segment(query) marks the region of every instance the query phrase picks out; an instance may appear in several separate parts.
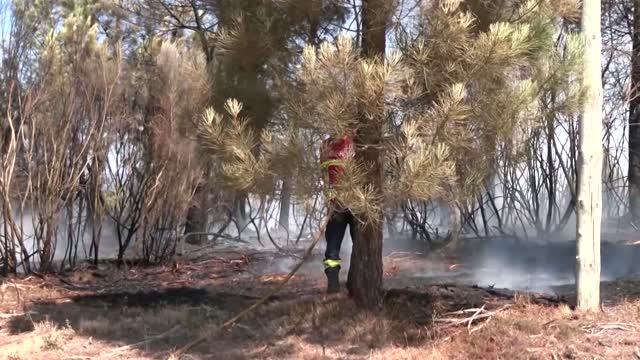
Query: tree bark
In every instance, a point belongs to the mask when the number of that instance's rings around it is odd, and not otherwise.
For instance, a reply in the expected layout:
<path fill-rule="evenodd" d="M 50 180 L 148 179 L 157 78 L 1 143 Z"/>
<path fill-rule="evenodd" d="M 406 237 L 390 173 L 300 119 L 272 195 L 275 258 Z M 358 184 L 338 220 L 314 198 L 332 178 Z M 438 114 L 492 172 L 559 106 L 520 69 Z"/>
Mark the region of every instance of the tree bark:
<path fill-rule="evenodd" d="M 193 200 L 194 204 L 188 209 L 184 233 L 186 235 L 192 233 L 198 233 L 198 235 L 186 236 L 185 241 L 191 244 L 200 245 L 207 241 L 207 235 L 204 234 L 208 231 L 207 206 L 207 193 L 206 188 L 203 184 L 199 184 L 194 193 Z"/>
<path fill-rule="evenodd" d="M 285 180 L 282 185 L 281 200 L 280 206 L 279 223 L 280 228 L 288 231 L 289 227 L 289 217 L 290 209 L 291 193 L 291 189 L 290 182 Z"/>
<path fill-rule="evenodd" d="M 587 0 L 583 2 L 582 19 L 582 30 L 586 41 L 585 56 L 585 65 L 583 71 L 583 84 L 588 90 L 583 108 L 583 112 L 579 124 L 579 169 L 577 203 L 577 248 L 576 265 L 577 309 L 583 311 L 599 311 L 600 292 L 600 244 L 602 185 L 602 110 L 601 55 L 601 4 L 600 0 Z"/>
<path fill-rule="evenodd" d="M 628 169 L 629 193 L 629 202 L 631 219 L 636 225 L 640 220 L 640 92 L 638 88 L 640 85 L 640 0 L 634 0 L 632 39 L 631 81 L 628 127 L 629 139 L 629 165 Z"/>
<path fill-rule="evenodd" d="M 462 226 L 462 215 L 459 207 L 456 201 L 452 201 L 447 204 L 449 216 L 448 220 L 449 226 L 449 235 L 450 237 L 448 245 L 447 243 L 447 248 L 451 250 L 457 250 L 460 245 L 460 237 Z"/>
<path fill-rule="evenodd" d="M 371 310 L 378 308 L 381 303 L 381 293 L 383 269 L 382 256 L 383 230 L 383 214 L 379 213 L 375 218 L 360 226 L 356 229 L 347 284 L 351 296 L 360 307 Z M 382 128 L 384 113 L 384 108 L 376 110 L 378 118 L 374 119 L 368 119 L 363 116 L 362 120 L 354 140 L 356 161 L 366 169 L 367 185 L 372 187 L 373 191 L 380 194 L 382 182 L 382 169 L 379 146 L 382 138 Z M 362 0 L 362 53 L 364 57 L 373 58 L 384 56 L 386 44 L 386 27 L 391 8 L 388 1 L 382 0 Z"/>
<path fill-rule="evenodd" d="M 237 193 L 234 197 L 233 215 L 240 229 L 244 229 L 247 225 L 249 223 L 248 218 L 246 212 L 246 201 L 247 201 L 245 193 Z"/>

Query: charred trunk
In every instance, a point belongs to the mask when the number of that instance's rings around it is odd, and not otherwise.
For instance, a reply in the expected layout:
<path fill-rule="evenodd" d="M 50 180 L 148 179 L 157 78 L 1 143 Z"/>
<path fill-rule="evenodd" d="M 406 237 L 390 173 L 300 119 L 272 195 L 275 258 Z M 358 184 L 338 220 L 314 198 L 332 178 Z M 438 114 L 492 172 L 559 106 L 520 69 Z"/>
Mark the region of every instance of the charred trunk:
<path fill-rule="evenodd" d="M 288 231 L 289 227 L 289 217 L 291 201 L 291 187 L 289 181 L 283 181 L 282 187 L 280 208 L 279 221 L 279 225 L 282 230 Z"/>
<path fill-rule="evenodd" d="M 193 198 L 193 205 L 188 209 L 184 233 L 186 237 L 185 241 L 191 244 L 200 245 L 207 241 L 207 236 L 206 234 L 208 225 L 207 212 L 207 192 L 203 184 L 199 184 L 196 189 Z M 193 233 L 197 235 L 187 235 Z"/>
<path fill-rule="evenodd" d="M 455 250 L 459 249 L 460 245 L 460 236 L 462 228 L 462 215 L 459 207 L 457 202 L 453 201 L 447 204 L 449 218 L 448 219 L 449 232 L 448 237 L 449 237 L 448 241 L 447 248 L 451 250 Z"/>
<path fill-rule="evenodd" d="M 243 231 L 249 222 L 247 217 L 246 208 L 246 201 L 247 201 L 245 193 L 240 193 L 235 195 L 234 200 L 234 217 L 238 225 L 239 231 Z"/>

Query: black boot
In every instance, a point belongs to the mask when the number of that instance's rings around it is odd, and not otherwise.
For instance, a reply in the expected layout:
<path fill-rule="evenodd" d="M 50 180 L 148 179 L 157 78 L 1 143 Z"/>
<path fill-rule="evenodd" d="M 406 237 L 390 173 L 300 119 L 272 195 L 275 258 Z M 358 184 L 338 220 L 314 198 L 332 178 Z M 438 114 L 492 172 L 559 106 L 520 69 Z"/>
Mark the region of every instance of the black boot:
<path fill-rule="evenodd" d="M 324 271 L 327 277 L 328 283 L 327 290 L 327 294 L 332 294 L 340 292 L 339 275 L 340 267 L 334 267 L 332 268 L 328 268 Z"/>

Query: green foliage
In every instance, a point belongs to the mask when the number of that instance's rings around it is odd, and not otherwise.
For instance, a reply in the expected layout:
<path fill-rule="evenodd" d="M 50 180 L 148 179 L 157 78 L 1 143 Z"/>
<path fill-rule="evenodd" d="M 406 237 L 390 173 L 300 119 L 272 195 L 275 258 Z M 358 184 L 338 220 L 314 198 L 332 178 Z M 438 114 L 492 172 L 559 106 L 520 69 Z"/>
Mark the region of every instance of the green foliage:
<path fill-rule="evenodd" d="M 412 37 L 418 40 L 404 43 L 403 49 L 407 65 L 414 71 L 418 97 L 422 112 L 423 132 L 435 142 L 447 145 L 455 162 L 460 194 L 469 195 L 482 185 L 496 164 L 495 155 L 505 144 L 514 157 L 524 145 L 521 129 L 534 126 L 543 119 L 539 111 L 540 96 L 549 89 L 568 95 L 565 107 L 567 113 L 577 112 L 576 96 L 580 91 L 574 80 L 580 69 L 579 56 L 564 56 L 555 46 L 558 18 L 576 13 L 571 11 L 573 2 L 536 1 L 508 2 L 511 7 L 499 9 L 485 1 L 475 1 L 465 5 L 475 13 L 461 11 L 449 1 L 449 6 L 435 6 L 423 10 L 421 25 Z M 570 40 L 567 44 L 568 54 L 577 54 L 580 50 L 577 42 Z M 548 70 L 559 71 L 557 76 Z M 456 87 L 461 91 L 450 91 Z"/>
<path fill-rule="evenodd" d="M 272 145 L 271 137 L 265 131 L 260 139 L 264 141 L 263 157 L 258 158 L 255 154 L 258 140 L 249 126 L 247 120 L 240 117 L 242 106 L 238 101 L 232 99 L 226 102 L 225 107 L 227 118 L 216 112 L 212 107 L 206 110 L 198 127 L 198 134 L 204 149 L 217 158 L 217 174 L 231 189 L 242 191 L 250 189 L 270 178 L 271 172 L 269 165 L 272 153 Z"/>
<path fill-rule="evenodd" d="M 141 125 L 145 131 L 144 145 L 147 162 L 190 161 L 191 143 L 185 138 L 194 134 L 212 158 L 202 162 L 213 164 L 213 178 L 232 191 L 271 193 L 277 180 L 295 178 L 294 191 L 299 195 L 311 195 L 319 191 L 321 175 L 316 153 L 319 141 L 326 136 L 356 135 L 363 129 L 384 129 L 379 144 L 358 143 L 359 150 L 368 146 L 379 147 L 384 167 L 383 193 L 374 193 L 364 170 L 366 165 L 352 159 L 347 163 L 345 178 L 337 190 L 342 201 L 360 215 L 377 214 L 408 199 L 427 200 L 437 198 L 456 200 L 472 195 L 494 171 L 497 155 L 516 159 L 524 153 L 525 135 L 550 116 L 570 121 L 578 109 L 585 91 L 578 87 L 584 42 L 574 33 L 558 38 L 562 19 L 574 20 L 579 8 L 574 0 L 537 0 L 496 2 L 485 0 L 446 0 L 423 3 L 412 27 L 400 37 L 397 50 L 382 58 L 364 59 L 355 40 L 343 35 L 319 44 L 321 37 L 335 35 L 335 30 L 323 30 L 326 23 L 346 21 L 348 11 L 344 4 L 320 0 L 229 0 L 202 2 L 175 1 L 164 4 L 130 0 L 130 13 L 120 12 L 98 0 L 62 1 L 15 0 L 14 11 L 41 41 L 37 42 L 39 80 L 49 85 L 51 103 L 84 86 L 122 90 L 122 112 L 144 113 L 132 121 L 115 124 L 117 130 Z M 123 54 L 117 41 L 100 41 L 99 15 L 108 10 L 120 17 L 131 16 L 141 20 L 135 51 L 128 51 L 126 67 L 121 62 Z M 58 116 L 67 110 L 53 105 L 47 112 Z"/>
<path fill-rule="evenodd" d="M 252 128 L 259 130 L 265 128 L 272 119 L 281 101 L 277 89 L 273 85 L 279 83 L 290 71 L 289 66 L 300 50 L 300 43 L 315 41 L 314 36 L 320 30 L 315 28 L 330 21 L 344 17 L 346 9 L 334 2 L 328 6 L 324 0 L 290 0 L 282 1 L 260 0 L 223 0 L 213 9 L 219 21 L 219 27 L 214 40 L 217 68 L 214 79 L 215 87 L 214 100 L 217 110 L 221 112 L 227 99 L 233 98 L 243 103 L 243 115 L 250 119 Z"/>
<path fill-rule="evenodd" d="M 214 157 L 213 179 L 229 190 L 242 192 L 250 190 L 259 193 L 272 193 L 277 177 L 284 177 L 290 174 L 293 165 L 302 163 L 304 158 L 304 149 L 296 135 L 276 134 L 271 131 L 263 130 L 257 133 L 250 127 L 250 120 L 241 116 L 242 104 L 233 98 L 226 102 L 224 114 L 218 113 L 211 107 L 207 109 L 198 123 L 197 132 L 202 148 Z"/>
<path fill-rule="evenodd" d="M 408 199 L 457 198 L 471 196 L 493 171 L 498 153 L 510 149 L 506 156 L 517 156 L 522 146 L 523 131 L 541 123 L 545 110 L 541 102 L 546 94 L 553 93 L 557 98 L 555 113 L 569 116 L 578 110 L 582 92 L 575 80 L 581 66 L 581 42 L 576 34 L 568 36 L 563 50 L 557 47 L 558 19 L 576 14 L 574 1 L 541 1 L 509 2 L 508 10 L 496 8 L 490 2 L 480 1 L 466 3 L 450 0 L 423 7 L 416 32 L 407 34 L 401 42 L 400 53 L 391 53 L 384 59 L 363 59 L 351 39 L 341 35 L 335 44 L 326 42 L 317 47 L 307 46 L 303 52 L 300 69 L 297 75 L 298 91 L 288 102 L 289 125 L 294 130 L 335 136 L 352 135 L 373 122 L 386 121 L 382 128 L 389 129 L 400 119 L 401 133 L 380 134 L 385 140 L 379 145 L 384 158 L 385 180 L 382 199 L 372 191 L 362 165 L 352 159 L 347 163 L 345 177 L 337 190 L 341 201 L 364 218 Z M 244 144 L 243 156 L 222 156 L 229 181 L 236 176 L 256 179 L 269 172 L 270 153 L 268 142 L 263 157 L 248 154 L 257 146 L 240 138 L 244 130 L 233 124 L 234 133 L 201 133 L 202 140 L 235 138 L 235 142 Z M 244 190 L 261 182 L 256 180 L 242 184 Z M 303 167 L 303 163 L 289 162 L 291 167 Z M 216 149 L 221 153 L 229 153 L 223 146 Z M 372 145 L 356 144 L 361 147 Z"/>

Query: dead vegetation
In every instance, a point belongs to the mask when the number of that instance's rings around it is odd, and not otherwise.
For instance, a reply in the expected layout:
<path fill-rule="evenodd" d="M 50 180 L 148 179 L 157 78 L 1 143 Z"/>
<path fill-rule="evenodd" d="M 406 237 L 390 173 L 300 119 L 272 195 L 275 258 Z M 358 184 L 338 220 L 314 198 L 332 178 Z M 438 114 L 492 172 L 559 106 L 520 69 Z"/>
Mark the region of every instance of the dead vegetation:
<path fill-rule="evenodd" d="M 324 283 L 320 273 L 304 269 L 290 281 L 290 285 L 262 306 L 224 331 L 218 331 L 220 324 L 254 303 L 274 286 L 273 280 L 284 276 L 270 267 L 271 256 L 229 252 L 210 259 L 164 267 L 131 267 L 119 270 L 112 264 L 102 264 L 94 269 L 58 276 L 28 277 L 4 287 L 4 300 L 0 306 L 0 359 L 167 359 L 176 350 L 201 335 L 207 339 L 180 356 L 181 359 L 537 359 L 637 359 L 637 340 L 640 335 L 640 281 L 633 279 L 603 284 L 604 304 L 602 315 L 578 316 L 571 308 L 571 295 L 552 301 L 540 301 L 541 296 L 471 286 L 422 284 L 412 288 L 387 290 L 382 308 L 377 314 L 361 311 L 344 295 L 326 297 L 322 293 Z M 388 273 L 386 281 L 390 287 L 403 273 Z M 393 262 L 404 270 L 409 265 L 396 257 Z"/>

